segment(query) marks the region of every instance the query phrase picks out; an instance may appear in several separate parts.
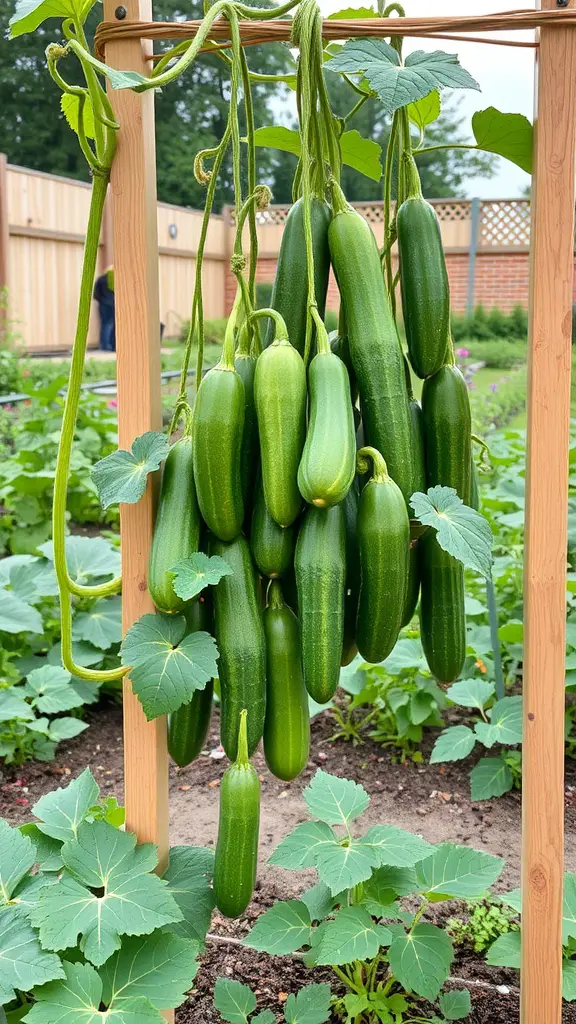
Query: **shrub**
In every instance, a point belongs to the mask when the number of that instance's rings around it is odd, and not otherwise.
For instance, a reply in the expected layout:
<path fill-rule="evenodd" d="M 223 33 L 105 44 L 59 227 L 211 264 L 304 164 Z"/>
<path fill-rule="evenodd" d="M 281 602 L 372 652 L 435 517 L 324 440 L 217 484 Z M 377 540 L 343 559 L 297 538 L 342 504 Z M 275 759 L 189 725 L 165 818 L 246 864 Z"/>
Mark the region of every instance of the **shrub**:
<path fill-rule="evenodd" d="M 504 344 L 499 340 L 491 340 L 481 341 L 473 339 L 464 339 L 458 346 L 469 351 L 471 362 L 483 362 L 486 366 L 498 369 L 511 369 L 522 365 L 526 362 L 527 346 L 525 341 L 517 340 L 511 340 Z"/>
<path fill-rule="evenodd" d="M 216 344 L 221 345 L 223 342 L 227 322 L 227 318 L 218 318 L 204 321 L 204 330 L 205 344 Z M 186 320 L 182 322 L 179 337 L 180 342 L 185 342 L 188 334 L 190 320 Z"/>
<path fill-rule="evenodd" d="M 455 342 L 459 344 L 464 340 L 487 341 L 497 339 L 506 339 L 515 341 L 526 338 L 528 327 L 528 314 L 526 309 L 519 305 L 507 314 L 496 307 L 487 312 L 483 305 L 478 305 L 472 315 L 452 313 L 452 333 Z"/>

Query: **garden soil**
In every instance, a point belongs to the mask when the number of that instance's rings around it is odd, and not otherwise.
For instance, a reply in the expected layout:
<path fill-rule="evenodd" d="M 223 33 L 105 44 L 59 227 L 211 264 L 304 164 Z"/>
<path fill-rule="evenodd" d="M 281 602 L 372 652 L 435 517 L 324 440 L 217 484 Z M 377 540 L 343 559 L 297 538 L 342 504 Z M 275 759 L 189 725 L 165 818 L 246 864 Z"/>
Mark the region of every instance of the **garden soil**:
<path fill-rule="evenodd" d="M 282 838 L 307 816 L 301 792 L 318 768 L 360 782 L 370 794 L 371 804 L 356 826 L 362 832 L 374 824 L 390 823 L 419 834 L 430 842 L 455 841 L 504 857 L 507 866 L 498 887 L 513 888 L 520 882 L 521 812 L 520 794 L 516 792 L 486 803 L 472 803 L 469 796 L 469 762 L 441 765 L 396 761 L 397 752 L 382 749 L 369 740 L 359 745 L 330 740 L 335 724 L 329 713 L 314 720 L 310 762 L 300 778 L 289 785 L 272 778 L 259 751 L 253 759 L 262 783 L 262 797 L 259 876 L 254 900 L 242 920 L 229 922 L 215 914 L 212 925 L 214 939 L 209 939 L 194 991 L 187 1004 L 175 1013 L 177 1024 L 216 1024 L 221 1020 L 211 1004 L 215 978 L 221 974 L 244 981 L 257 992 L 259 1009 L 269 1007 L 281 1017 L 282 1005 L 289 993 L 312 981 L 330 980 L 337 991 L 327 970 L 307 971 L 297 958 L 267 958 L 237 944 L 261 911 L 278 899 L 292 898 L 315 880 L 313 871 L 291 872 L 267 866 L 267 858 Z M 90 727 L 81 737 L 60 746 L 55 762 L 3 768 L 0 773 L 0 815 L 14 825 L 31 818 L 31 808 L 41 795 L 64 784 L 89 765 L 104 794 L 123 798 L 122 728 L 120 707 L 108 704 L 87 712 Z M 214 845 L 216 839 L 219 783 L 228 762 L 219 755 L 216 715 L 205 753 L 187 769 L 170 768 L 171 844 Z M 468 1024 L 519 1024 L 519 1001 L 517 972 L 488 968 L 478 956 L 459 956 L 452 973 L 472 981 L 473 1011 Z M 566 852 L 569 869 L 576 866 L 576 765 L 568 761 L 566 789 Z M 565 1006 L 563 1024 L 576 1024 L 576 1005 Z M 432 731 L 422 750 L 426 762 L 435 737 Z M 496 990 L 501 984 L 507 987 L 507 993 Z"/>

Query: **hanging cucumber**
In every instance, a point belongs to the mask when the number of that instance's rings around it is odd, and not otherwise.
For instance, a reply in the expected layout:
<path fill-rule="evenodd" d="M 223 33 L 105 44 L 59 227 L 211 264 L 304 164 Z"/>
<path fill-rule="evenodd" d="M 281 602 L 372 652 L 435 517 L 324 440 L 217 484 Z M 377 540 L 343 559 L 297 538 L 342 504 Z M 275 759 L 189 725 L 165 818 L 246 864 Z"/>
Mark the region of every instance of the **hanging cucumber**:
<path fill-rule="evenodd" d="M 342 503 L 345 527 L 346 569 L 345 597 L 344 606 L 344 636 L 341 663 L 342 668 L 350 664 L 358 652 L 356 641 L 356 622 L 360 585 L 360 574 L 357 529 L 358 511 L 360 491 L 357 477 L 351 487 Z"/>
<path fill-rule="evenodd" d="M 298 351 L 290 344 L 283 322 L 275 315 L 276 335 L 274 342 L 259 356 L 256 368 L 254 390 L 260 440 L 263 486 L 267 508 L 274 521 L 282 527 L 289 527 L 299 514 L 302 502 L 296 479 L 306 433 L 306 372 L 304 362 Z"/>
<path fill-rule="evenodd" d="M 214 539 L 210 545 L 210 552 L 224 558 L 232 569 L 232 574 L 222 578 L 213 591 L 215 634 L 220 656 L 218 662 L 221 698 L 220 721 L 221 742 L 228 757 L 234 761 L 237 751 L 237 739 L 242 709 L 248 710 L 248 750 L 251 756 L 263 735 L 266 695 L 266 652 L 261 607 L 257 589 L 257 578 L 246 539 L 240 535 L 230 545 Z"/>
<path fill-rule="evenodd" d="M 200 510 L 203 518 L 210 531 L 222 541 L 231 541 L 241 532 L 244 516 L 241 476 L 241 458 L 244 423 L 245 396 L 243 380 L 234 369 L 234 318 L 231 318 L 227 328 L 221 361 L 201 380 L 196 397 L 193 416 L 193 445 L 194 475 Z"/>
<path fill-rule="evenodd" d="M 184 602 L 175 594 L 172 583 L 173 577 L 170 571 L 179 561 L 188 557 L 199 549 L 201 524 L 194 482 L 193 467 L 193 449 L 191 437 L 185 436 L 174 444 L 170 449 L 164 466 L 148 569 L 148 587 L 154 603 L 160 612 L 171 614 L 182 610 Z M 174 529 L 174 522 L 179 523 L 179 529 Z"/>
<path fill-rule="evenodd" d="M 250 354 L 249 345 L 249 336 L 247 330 L 241 330 L 240 339 L 235 358 L 235 370 L 242 380 L 244 387 L 244 423 L 242 439 L 240 473 L 243 502 L 245 511 L 252 506 L 259 456 L 258 428 L 254 396 L 254 380 L 257 360 L 258 356 Z"/>
<path fill-rule="evenodd" d="M 336 505 L 344 499 L 355 477 L 356 447 L 356 436 L 348 373 L 342 360 L 330 350 L 325 332 L 318 331 L 319 351 L 310 364 L 309 373 L 309 391 L 310 397 L 309 420 L 306 439 L 298 471 L 298 485 L 301 494 L 308 503 L 322 508 Z"/>
<path fill-rule="evenodd" d="M 344 631 L 344 600 L 346 576 L 344 513 L 340 504 L 327 509 L 309 507 L 305 514 L 296 545 L 295 564 L 299 613 L 302 635 L 302 654 L 304 681 L 309 694 L 320 704 L 327 703 L 333 696 L 338 686 Z"/>
<path fill-rule="evenodd" d="M 384 459 L 376 449 L 366 447 L 358 452 L 358 469 L 365 473 L 371 462 L 374 472 L 361 492 L 358 519 L 358 535 L 361 581 L 356 628 L 356 639 L 360 655 L 369 663 L 380 663 L 390 654 L 398 638 L 406 603 L 409 563 L 410 525 L 405 501 L 401 491 L 389 475 Z"/>
<path fill-rule="evenodd" d="M 293 564 L 293 560 L 296 536 L 296 529 L 295 525 L 285 528 L 280 527 L 271 516 L 267 509 L 261 480 L 258 485 L 252 518 L 250 538 L 250 546 L 255 563 L 262 574 L 271 578 L 283 576 Z"/>
<path fill-rule="evenodd" d="M 420 592 L 420 579 L 418 550 L 419 538 L 419 530 L 411 530 L 411 537 L 408 582 L 406 601 L 402 623 L 402 627 L 408 625 L 413 619 L 418 603 Z M 425 467 L 425 447 L 421 404 L 412 396 L 410 400 L 410 409 L 415 463 L 420 469 L 420 477 L 414 481 L 417 490 L 423 492 L 427 490 Z M 406 372 L 410 373 L 408 365 Z"/>
<path fill-rule="evenodd" d="M 216 904 L 220 912 L 229 918 L 237 918 L 245 911 L 250 902 L 255 884 L 257 868 L 260 808 L 260 785 L 258 776 L 249 759 L 247 737 L 247 711 L 242 709 L 236 744 L 238 752 L 237 758 L 224 774 L 220 787 L 220 805 L 218 835 L 215 853 L 213 885 Z"/>
<path fill-rule="evenodd" d="M 271 306 L 285 319 L 289 340 L 300 354 L 304 353 L 306 333 L 308 292 L 308 277 L 304 225 L 303 199 L 299 199 L 292 207 L 285 221 L 271 302 Z M 314 259 L 315 294 L 320 316 L 324 317 L 330 267 L 330 256 L 328 246 L 328 228 L 330 221 L 330 210 L 326 203 L 317 198 L 312 198 L 311 209 L 312 236 Z M 267 347 L 275 339 L 274 326 L 270 324 L 266 339 Z"/>
<path fill-rule="evenodd" d="M 334 190 L 334 215 L 329 228 L 330 254 L 345 309 L 350 352 L 358 382 L 361 402 L 363 430 L 366 443 L 381 451 L 391 476 L 400 487 L 407 503 L 416 489 L 414 484 L 419 472 L 413 454 L 409 402 L 400 343 L 384 285 L 380 257 L 374 236 L 367 222 L 347 204 L 337 186 Z"/>
<path fill-rule="evenodd" d="M 454 365 L 448 364 L 424 382 L 422 393 L 422 412 L 426 453 L 426 470 L 428 487 L 439 485 L 453 487 L 464 502 L 468 503 L 470 496 L 472 454 L 470 405 L 467 386 L 459 369 Z"/>
<path fill-rule="evenodd" d="M 263 742 L 265 759 L 269 769 L 276 777 L 285 781 L 290 781 L 299 775 L 307 763 L 310 744 L 310 729 L 308 695 L 303 679 L 300 640 L 300 627 L 295 614 L 284 602 L 279 581 L 273 581 L 270 586 L 264 620 L 267 648 L 267 702 Z"/>
<path fill-rule="evenodd" d="M 410 544 L 408 578 L 406 597 L 401 626 L 404 627 L 410 624 L 416 611 L 420 594 L 419 543 L 419 539 L 412 537 Z"/>
<path fill-rule="evenodd" d="M 213 683 L 211 679 L 202 690 L 195 691 L 191 701 L 169 716 L 167 742 L 169 754 L 180 768 L 187 766 L 199 756 L 206 742 L 210 724 L 213 702 Z M 192 633 L 201 630 L 210 631 L 212 618 L 208 601 L 201 596 L 198 600 L 189 602 L 186 608 L 187 633 Z"/>
<path fill-rule="evenodd" d="M 444 364 L 448 349 L 450 329 L 450 292 L 439 222 L 434 208 L 423 198 L 419 175 L 412 155 L 406 157 L 409 187 L 408 197 L 399 208 L 397 215 L 397 229 L 403 316 L 411 365 L 419 378 L 426 378 L 436 373 Z"/>
<path fill-rule="evenodd" d="M 335 335 L 330 341 L 332 350 L 344 363 L 348 372 L 350 384 L 350 389 L 352 404 L 355 405 L 358 398 L 358 386 L 355 372 L 350 353 L 346 324 L 344 306 L 341 302 L 338 330 Z"/>

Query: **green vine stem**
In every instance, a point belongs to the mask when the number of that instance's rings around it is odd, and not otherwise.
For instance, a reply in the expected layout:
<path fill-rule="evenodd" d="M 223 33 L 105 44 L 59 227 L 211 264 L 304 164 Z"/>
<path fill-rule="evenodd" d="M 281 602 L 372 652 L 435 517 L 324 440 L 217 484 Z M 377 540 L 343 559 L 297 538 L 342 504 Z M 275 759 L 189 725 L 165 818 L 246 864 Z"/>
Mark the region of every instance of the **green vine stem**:
<path fill-rule="evenodd" d="M 375 483 L 384 483 L 390 480 L 387 468 L 387 464 L 379 451 L 372 446 L 367 446 L 360 449 L 357 454 L 357 472 L 361 475 L 368 473 L 372 467 L 372 475 L 371 480 Z"/>
<path fill-rule="evenodd" d="M 397 110 L 393 117 L 387 150 L 385 167 L 383 200 L 384 204 L 384 257 L 386 273 L 386 282 L 388 294 L 392 305 L 393 313 L 395 317 L 395 293 L 393 287 L 392 247 L 394 243 L 396 232 L 392 228 L 392 180 L 395 156 L 399 127 L 399 118 Z"/>
<path fill-rule="evenodd" d="M 246 709 L 243 709 L 240 714 L 240 720 L 238 736 L 237 755 L 235 763 L 237 766 L 250 767 L 250 760 L 248 752 L 247 727 L 247 717 L 248 713 Z"/>
<path fill-rule="evenodd" d="M 288 332 L 285 321 L 279 312 L 271 308 L 261 308 L 250 313 L 248 320 L 253 323 L 259 319 L 268 318 L 274 320 L 275 330 L 273 342 L 289 342 Z"/>

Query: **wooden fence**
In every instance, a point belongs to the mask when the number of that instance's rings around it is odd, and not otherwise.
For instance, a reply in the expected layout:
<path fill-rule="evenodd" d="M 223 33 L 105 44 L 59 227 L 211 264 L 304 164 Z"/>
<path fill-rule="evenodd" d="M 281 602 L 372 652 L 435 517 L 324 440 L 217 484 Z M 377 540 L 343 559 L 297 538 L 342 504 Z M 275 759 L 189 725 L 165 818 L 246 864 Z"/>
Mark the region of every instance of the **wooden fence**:
<path fill-rule="evenodd" d="M 27 352 L 66 352 L 72 347 L 84 236 L 88 213 L 90 186 L 86 183 L 10 165 L 0 155 L 0 287 L 8 287 L 10 324 Z M 527 305 L 528 293 L 530 222 L 530 200 L 437 200 L 434 204 L 440 220 L 451 283 L 453 307 L 459 311 L 476 302 L 508 309 L 517 303 Z M 160 314 L 167 337 L 176 336 L 189 313 L 202 212 L 158 202 L 157 210 L 159 251 Z M 236 284 L 228 268 L 234 229 L 229 210 L 211 218 L 204 263 L 205 314 L 209 319 L 226 316 L 230 308 Z M 273 206 L 259 215 L 259 281 L 273 280 L 283 227 L 290 206 Z M 383 238 L 383 214 L 381 202 L 359 203 L 358 207 L 371 224 L 380 245 Z M 112 232 L 106 215 L 100 249 L 100 270 L 113 263 Z M 98 326 L 97 313 L 94 307 L 89 344 L 97 346 Z M 337 292 L 332 282 L 328 307 L 337 308 Z"/>

